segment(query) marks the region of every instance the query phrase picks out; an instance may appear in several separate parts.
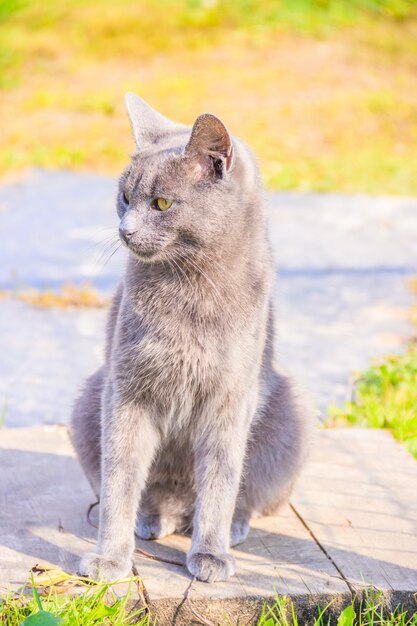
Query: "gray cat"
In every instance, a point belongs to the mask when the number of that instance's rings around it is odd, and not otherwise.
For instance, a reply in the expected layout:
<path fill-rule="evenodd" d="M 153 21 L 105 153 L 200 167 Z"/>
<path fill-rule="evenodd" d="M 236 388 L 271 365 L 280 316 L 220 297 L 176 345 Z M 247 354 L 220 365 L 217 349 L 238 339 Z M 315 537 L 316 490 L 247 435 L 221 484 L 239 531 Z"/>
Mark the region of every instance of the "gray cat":
<path fill-rule="evenodd" d="M 130 574 L 135 534 L 146 540 L 192 529 L 192 542 L 186 561 L 189 572 L 202 581 L 224 580 L 234 573 L 235 561 L 228 548 L 246 540 L 251 515 L 270 513 L 286 501 L 305 456 L 304 414 L 298 407 L 290 380 L 275 369 L 273 362 L 273 318 L 271 296 L 274 273 L 258 171 L 250 151 L 227 131 L 223 123 L 212 114 L 199 115 L 192 128 L 169 121 L 132 93 L 125 99 L 138 152 L 120 178 L 117 200 L 120 237 L 130 250 L 125 275 L 115 295 L 109 316 L 105 365 L 87 381 L 74 409 L 71 430 L 73 443 L 85 472 L 101 504 L 97 553 L 84 555 L 79 570 L 90 577 L 113 580 Z"/>

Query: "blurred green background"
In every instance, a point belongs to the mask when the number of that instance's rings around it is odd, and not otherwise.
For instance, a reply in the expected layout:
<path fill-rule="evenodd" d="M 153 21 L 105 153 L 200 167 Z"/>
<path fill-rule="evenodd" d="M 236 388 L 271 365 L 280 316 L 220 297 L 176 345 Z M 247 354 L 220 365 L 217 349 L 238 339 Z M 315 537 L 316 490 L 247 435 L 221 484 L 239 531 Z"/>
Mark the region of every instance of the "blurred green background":
<path fill-rule="evenodd" d="M 75 169 L 117 174 L 134 148 L 123 103 L 124 91 L 135 91 L 168 117 L 190 124 L 203 110 L 218 114 L 233 132 L 251 145 L 258 155 L 264 179 L 269 188 L 417 195 L 417 2 L 413 0 L 237 0 L 230 2 L 211 0 L 121 0 L 45 1 L 0 0 L 0 177 L 9 177 L 29 166 Z"/>

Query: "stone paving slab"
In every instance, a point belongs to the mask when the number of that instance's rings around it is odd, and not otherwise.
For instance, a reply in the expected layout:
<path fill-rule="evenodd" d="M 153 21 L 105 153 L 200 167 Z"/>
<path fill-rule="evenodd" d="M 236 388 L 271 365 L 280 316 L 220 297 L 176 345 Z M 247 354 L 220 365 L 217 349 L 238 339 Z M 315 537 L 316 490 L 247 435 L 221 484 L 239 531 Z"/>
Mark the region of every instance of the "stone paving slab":
<path fill-rule="evenodd" d="M 303 474 L 292 503 L 300 516 L 333 561 L 339 565 L 348 583 L 356 592 L 371 582 L 378 590 L 398 593 L 417 591 L 417 463 L 407 450 L 386 431 L 353 429 L 349 431 L 335 429 L 331 434 L 320 437 L 320 452 L 314 454 L 314 466 L 312 470 Z"/>
<path fill-rule="evenodd" d="M 340 404 L 350 396 L 356 371 L 367 367 L 371 358 L 403 349 L 413 329 L 407 319 L 407 312 L 414 299 L 406 284 L 407 279 L 417 274 L 417 199 L 311 194 L 269 193 L 266 197 L 270 222 L 270 232 L 277 264 L 276 302 L 278 317 L 277 352 L 282 363 L 296 375 L 323 417 L 330 403 Z M 123 269 L 126 251 L 122 248 L 104 265 L 112 249 L 104 251 L 117 230 L 115 207 L 116 182 L 112 178 L 65 172 L 32 171 L 24 180 L 0 187 L 0 290 L 14 290 L 23 287 L 58 288 L 69 279 L 76 283 L 88 281 L 104 295 L 112 293 Z M 2 299 L 0 305 L 0 408 L 6 403 L 5 422 L 7 426 L 31 426 L 44 423 L 67 423 L 74 397 L 81 383 L 102 361 L 105 314 L 104 310 L 40 311 L 18 301 Z"/>
<path fill-rule="evenodd" d="M 209 617 L 218 621 L 254 616 L 264 601 L 272 598 L 276 592 L 289 595 L 302 607 L 334 600 L 334 611 L 350 599 L 352 593 L 372 584 L 392 601 L 413 605 L 413 593 L 417 592 L 417 492 L 411 487 L 417 483 L 417 465 L 410 455 L 386 433 L 382 431 L 337 430 L 318 432 L 311 458 L 299 482 L 290 506 L 285 507 L 278 515 L 255 520 L 247 541 L 233 550 L 238 562 L 237 574 L 227 582 L 211 584 L 195 583 L 192 592 L 193 605 Z M 63 427 L 39 427 L 2 430 L 0 440 L 0 588 L 18 589 L 27 577 L 29 569 L 37 563 L 49 563 L 74 573 L 81 555 L 92 548 L 96 531 L 86 520 L 86 510 L 94 498 L 77 462 Z M 176 624 L 191 625 L 192 619 L 182 603 L 191 579 L 184 568 L 137 555 L 135 563 L 161 624 L 170 624 L 176 613 Z M 160 557 L 183 561 L 190 541 L 188 537 L 174 535 L 161 541 L 151 542 L 137 541 L 137 546 Z"/>

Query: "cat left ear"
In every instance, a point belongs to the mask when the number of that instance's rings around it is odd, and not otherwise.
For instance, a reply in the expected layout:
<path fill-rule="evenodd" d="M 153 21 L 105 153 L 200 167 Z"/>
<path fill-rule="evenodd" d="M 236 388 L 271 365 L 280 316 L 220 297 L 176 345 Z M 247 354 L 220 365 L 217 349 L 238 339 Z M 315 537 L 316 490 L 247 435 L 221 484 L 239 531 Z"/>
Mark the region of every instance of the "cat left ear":
<path fill-rule="evenodd" d="M 204 113 L 197 118 L 193 126 L 190 139 L 185 149 L 185 153 L 189 156 L 201 156 L 212 157 L 214 164 L 214 169 L 218 175 L 222 175 L 224 171 L 229 173 L 232 169 L 234 164 L 235 158 L 233 142 L 229 133 L 226 127 L 221 120 L 214 115 L 209 113 Z M 222 164 L 219 166 L 218 161 Z"/>
<path fill-rule="evenodd" d="M 176 128 L 176 124 L 155 110 L 136 94 L 130 92 L 125 95 L 125 102 L 132 130 L 137 148 L 141 150 L 149 144 L 155 143 L 165 134 Z"/>

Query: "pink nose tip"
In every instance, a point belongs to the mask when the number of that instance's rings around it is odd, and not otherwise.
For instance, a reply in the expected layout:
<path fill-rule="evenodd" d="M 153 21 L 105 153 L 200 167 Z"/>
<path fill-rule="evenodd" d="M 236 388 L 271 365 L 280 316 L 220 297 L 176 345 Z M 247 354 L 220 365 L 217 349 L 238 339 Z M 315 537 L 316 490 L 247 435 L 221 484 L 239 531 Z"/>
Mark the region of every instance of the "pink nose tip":
<path fill-rule="evenodd" d="M 136 231 L 127 231 L 125 230 L 121 227 L 119 227 L 119 235 L 125 242 L 127 244 Z"/>

